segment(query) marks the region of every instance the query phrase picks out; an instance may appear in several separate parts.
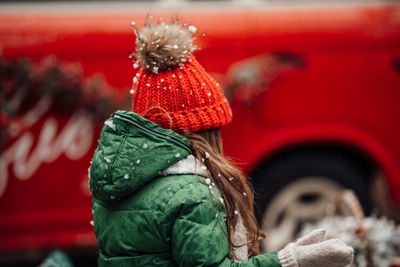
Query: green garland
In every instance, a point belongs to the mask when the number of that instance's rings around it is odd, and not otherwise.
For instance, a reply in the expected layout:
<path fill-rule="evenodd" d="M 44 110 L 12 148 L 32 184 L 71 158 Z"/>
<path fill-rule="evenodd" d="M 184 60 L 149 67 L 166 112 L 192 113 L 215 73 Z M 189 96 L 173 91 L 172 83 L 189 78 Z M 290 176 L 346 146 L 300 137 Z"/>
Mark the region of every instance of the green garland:
<path fill-rule="evenodd" d="M 75 110 L 80 109 L 84 110 L 90 113 L 96 122 L 103 122 L 109 114 L 126 102 L 127 97 L 118 98 L 112 94 L 112 90 L 106 83 L 101 75 L 94 76 L 88 79 L 84 79 L 82 69 L 79 64 L 63 64 L 54 57 L 50 56 L 46 58 L 39 64 L 34 64 L 30 59 L 22 58 L 15 60 L 8 60 L 0 56 L 0 153 L 4 145 L 13 135 L 15 128 L 21 128 L 25 127 L 21 119 L 37 105 L 39 100 L 47 99 L 51 99 L 50 104 L 46 112 L 57 115 L 70 114 Z"/>

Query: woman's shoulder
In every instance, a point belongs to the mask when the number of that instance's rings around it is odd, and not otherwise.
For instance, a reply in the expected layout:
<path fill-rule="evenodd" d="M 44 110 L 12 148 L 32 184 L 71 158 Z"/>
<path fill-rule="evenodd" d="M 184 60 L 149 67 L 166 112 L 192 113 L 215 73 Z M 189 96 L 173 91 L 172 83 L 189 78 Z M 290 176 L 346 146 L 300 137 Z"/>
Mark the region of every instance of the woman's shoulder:
<path fill-rule="evenodd" d="M 156 186 L 169 193 L 163 204 L 163 214 L 162 223 L 167 223 L 175 219 L 180 216 L 184 216 L 188 221 L 192 216 L 203 217 L 203 219 L 213 220 L 217 214 L 224 215 L 225 213 L 225 209 L 220 192 L 214 184 L 209 178 L 188 174 L 183 175 L 170 175 L 160 178 L 160 182 L 156 181 Z"/>
<path fill-rule="evenodd" d="M 160 198 L 161 197 L 163 201 L 167 202 L 182 195 L 182 193 L 187 193 L 191 195 L 191 201 L 199 201 L 209 196 L 210 194 L 210 189 L 208 185 L 209 179 L 205 177 L 193 174 L 169 174 L 171 175 L 162 176 L 158 177 L 151 182 L 142 189 L 140 193 L 147 195 L 153 192 Z"/>
<path fill-rule="evenodd" d="M 173 174 L 163 177 L 159 177 L 146 186 L 139 194 L 146 198 L 149 197 L 154 201 L 163 212 L 167 216 L 177 212 L 180 212 L 186 209 L 190 210 L 198 206 L 205 206 L 209 208 L 217 206 L 215 204 L 221 199 L 221 195 L 219 191 L 211 181 L 211 180 L 205 177 L 192 174 Z M 220 205 L 222 209 L 224 207 Z"/>
<path fill-rule="evenodd" d="M 127 210 L 156 210 L 163 211 L 173 201 L 184 202 L 200 202 L 210 197 L 210 189 L 207 184 L 207 178 L 193 174 L 172 174 L 170 175 L 155 177 L 149 182 L 132 194 L 132 195 L 120 202 L 118 209 Z M 217 192 L 216 195 L 220 195 Z"/>
<path fill-rule="evenodd" d="M 195 202 L 200 201 L 206 197 L 209 197 L 210 193 L 209 191 L 212 186 L 211 179 L 207 178 L 208 174 L 206 167 L 192 155 L 190 155 L 185 158 L 168 167 L 168 168 L 160 172 L 158 177 L 154 177 L 149 184 L 145 186 L 140 194 L 145 194 L 147 195 L 155 192 L 159 195 L 161 200 L 169 202 L 170 200 L 179 198 L 185 196 L 185 193 L 191 196 L 190 200 Z"/>

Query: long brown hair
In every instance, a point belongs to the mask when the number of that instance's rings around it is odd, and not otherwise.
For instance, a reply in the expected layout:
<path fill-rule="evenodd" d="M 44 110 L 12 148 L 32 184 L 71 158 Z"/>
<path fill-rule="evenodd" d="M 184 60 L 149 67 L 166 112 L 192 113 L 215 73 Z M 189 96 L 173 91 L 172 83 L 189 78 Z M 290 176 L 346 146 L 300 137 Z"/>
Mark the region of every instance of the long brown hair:
<path fill-rule="evenodd" d="M 254 202 L 253 191 L 248 179 L 244 176 L 240 170 L 236 168 L 230 160 L 223 155 L 222 140 L 219 129 L 212 129 L 193 133 L 187 132 L 181 133 L 190 140 L 193 155 L 199 160 L 204 163 L 208 170 L 211 177 L 209 177 L 220 191 L 224 200 L 227 214 L 226 222 L 231 253 L 236 248 L 244 245 L 248 245 L 249 257 L 260 254 L 259 247 L 260 241 L 265 238 L 265 234 L 260 229 L 254 214 Z M 239 213 L 247 232 L 247 238 L 248 242 L 245 244 L 234 244 L 233 239 L 234 230 L 237 223 Z"/>

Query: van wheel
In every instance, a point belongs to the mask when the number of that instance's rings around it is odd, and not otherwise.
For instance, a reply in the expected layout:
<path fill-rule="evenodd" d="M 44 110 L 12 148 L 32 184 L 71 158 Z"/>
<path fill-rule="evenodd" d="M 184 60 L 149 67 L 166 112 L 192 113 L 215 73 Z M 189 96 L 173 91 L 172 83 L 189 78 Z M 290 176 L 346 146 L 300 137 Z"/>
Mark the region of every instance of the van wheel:
<path fill-rule="evenodd" d="M 258 210 L 257 216 L 261 227 L 267 236 L 261 245 L 265 251 L 277 250 L 283 248 L 287 243 L 292 241 L 306 223 L 316 222 L 324 217 L 328 205 L 339 191 L 345 188 L 353 190 L 359 199 L 366 213 L 370 212 L 371 206 L 368 194 L 368 173 L 363 165 L 341 153 L 331 152 L 331 153 L 318 150 L 294 152 L 271 160 L 258 171 L 254 175 L 255 200 L 257 204 L 256 210 Z"/>

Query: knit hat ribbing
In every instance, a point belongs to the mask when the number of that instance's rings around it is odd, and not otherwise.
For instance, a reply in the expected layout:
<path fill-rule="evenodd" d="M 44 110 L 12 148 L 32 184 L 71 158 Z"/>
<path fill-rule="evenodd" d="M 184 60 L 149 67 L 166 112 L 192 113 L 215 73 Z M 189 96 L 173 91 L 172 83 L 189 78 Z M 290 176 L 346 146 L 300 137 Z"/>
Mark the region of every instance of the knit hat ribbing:
<path fill-rule="evenodd" d="M 223 90 L 213 78 L 208 74 L 191 53 L 195 48 L 191 43 L 193 39 L 191 32 L 176 21 L 171 24 L 147 24 L 138 32 L 134 29 L 137 36 L 135 56 L 141 67 L 134 81 L 134 87 L 132 111 L 141 115 L 164 128 L 169 128 L 179 133 L 186 129 L 192 132 L 220 127 L 229 123 L 232 118 L 230 106 L 223 94 Z"/>

